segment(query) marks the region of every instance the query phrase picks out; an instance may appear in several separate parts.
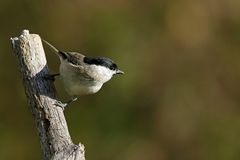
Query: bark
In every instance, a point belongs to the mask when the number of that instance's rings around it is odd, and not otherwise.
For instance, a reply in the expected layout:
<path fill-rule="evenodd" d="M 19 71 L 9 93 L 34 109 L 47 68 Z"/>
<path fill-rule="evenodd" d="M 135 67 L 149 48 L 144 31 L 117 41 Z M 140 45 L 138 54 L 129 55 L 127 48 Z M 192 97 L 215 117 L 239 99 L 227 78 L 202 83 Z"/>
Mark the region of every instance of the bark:
<path fill-rule="evenodd" d="M 45 160 L 85 160 L 84 155 L 84 146 L 81 144 L 75 145 L 72 141 L 69 133 L 67 124 L 64 116 L 63 109 L 55 105 L 57 100 L 56 91 L 52 80 L 48 80 L 45 78 L 49 73 L 47 63 L 40 36 L 36 34 L 29 34 L 29 30 L 23 30 L 22 34 L 19 37 L 11 38 L 12 47 L 15 54 L 17 58 L 19 66 L 21 72 L 25 91 L 36 125 L 40 139 L 41 146 L 44 156 L 43 156 Z"/>

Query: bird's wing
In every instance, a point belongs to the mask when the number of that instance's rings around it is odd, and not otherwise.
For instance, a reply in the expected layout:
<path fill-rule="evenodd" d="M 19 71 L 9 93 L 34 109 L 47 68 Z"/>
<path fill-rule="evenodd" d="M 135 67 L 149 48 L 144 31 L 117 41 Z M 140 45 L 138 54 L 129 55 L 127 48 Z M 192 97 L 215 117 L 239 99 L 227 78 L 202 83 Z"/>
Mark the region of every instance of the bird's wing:
<path fill-rule="evenodd" d="M 92 76 L 87 72 L 86 71 L 83 66 L 75 65 L 71 65 L 74 67 L 76 75 L 77 77 L 78 75 L 79 79 L 83 79 L 89 81 L 95 81 L 95 78 Z"/>
<path fill-rule="evenodd" d="M 68 61 L 70 63 L 74 65 L 78 65 L 77 66 L 79 65 L 81 66 L 83 65 L 83 61 L 84 55 L 81 54 L 76 52 L 65 52 L 59 51 L 63 56 L 64 54 L 63 59 Z"/>
<path fill-rule="evenodd" d="M 64 53 L 68 56 L 67 57 L 66 59 L 74 70 L 77 76 L 78 74 L 80 78 L 84 78 L 86 80 L 90 81 L 94 81 L 94 78 L 86 72 L 85 67 L 86 67 L 83 61 L 84 55 L 81 54 L 76 52 L 66 52 Z"/>
<path fill-rule="evenodd" d="M 78 77 L 83 78 L 85 79 L 83 80 L 94 81 L 94 78 L 87 73 L 84 68 L 84 64 L 83 59 L 85 56 L 79 53 L 75 52 L 67 52 L 61 51 L 59 50 L 47 41 L 43 39 L 41 40 L 50 47 L 52 51 L 58 55 L 60 58 L 61 56 L 61 60 L 66 60 L 71 67 L 72 67 Z"/>

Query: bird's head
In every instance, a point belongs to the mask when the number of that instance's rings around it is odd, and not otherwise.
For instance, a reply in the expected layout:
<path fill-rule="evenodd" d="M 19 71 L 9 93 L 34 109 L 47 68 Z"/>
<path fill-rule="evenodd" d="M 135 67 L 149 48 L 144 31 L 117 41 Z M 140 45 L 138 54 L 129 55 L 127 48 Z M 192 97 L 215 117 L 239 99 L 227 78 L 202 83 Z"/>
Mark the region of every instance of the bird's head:
<path fill-rule="evenodd" d="M 120 74 L 124 74 L 124 72 L 120 70 L 114 61 L 109 58 L 104 57 L 94 58 L 84 57 L 83 61 L 88 65 L 90 65 L 92 69 L 92 72 L 95 72 L 95 74 L 106 82 L 107 81 L 111 79 L 113 75 Z"/>

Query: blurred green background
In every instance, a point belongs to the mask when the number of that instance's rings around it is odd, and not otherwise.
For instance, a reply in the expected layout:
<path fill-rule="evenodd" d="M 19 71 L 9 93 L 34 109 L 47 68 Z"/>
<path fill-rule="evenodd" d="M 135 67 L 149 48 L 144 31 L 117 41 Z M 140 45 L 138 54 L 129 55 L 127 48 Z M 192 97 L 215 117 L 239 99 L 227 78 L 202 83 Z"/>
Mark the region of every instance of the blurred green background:
<path fill-rule="evenodd" d="M 82 142 L 86 148 L 86 160 L 93 160 L 240 160 L 240 107 L 240 0 L 164 0 L 132 1 L 122 0 L 114 1 L 108 0 L 102 1 L 80 0 L 24 0 L 20 1 L 12 0 L 0 0 L 0 77 L 0 157 L 4 160 L 36 160 L 42 158 L 37 132 L 24 92 L 18 67 L 10 45 L 10 37 L 18 36 L 23 29 L 29 29 L 31 33 L 37 33 L 60 49 L 67 51 L 78 51 L 90 56 L 104 56 L 112 58 L 126 74 L 122 76 L 115 77 L 103 87 L 101 91 L 94 95 L 82 97 L 65 110 L 70 132 L 75 143 Z M 59 59 L 45 46 L 49 66 L 53 74 L 58 71 Z M 69 98 L 61 86 L 61 81 L 57 79 L 56 86 L 62 101 Z"/>

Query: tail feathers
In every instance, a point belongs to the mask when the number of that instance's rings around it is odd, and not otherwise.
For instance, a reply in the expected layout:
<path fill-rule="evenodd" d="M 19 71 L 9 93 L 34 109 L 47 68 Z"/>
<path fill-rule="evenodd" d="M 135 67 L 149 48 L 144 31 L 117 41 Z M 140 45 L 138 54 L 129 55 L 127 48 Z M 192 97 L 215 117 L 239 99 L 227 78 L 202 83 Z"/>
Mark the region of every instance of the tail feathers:
<path fill-rule="evenodd" d="M 43 42 L 49 46 L 54 53 L 58 54 L 59 50 L 51 44 L 42 38 L 41 38 Z"/>
<path fill-rule="evenodd" d="M 48 45 L 53 52 L 62 58 L 65 59 L 67 58 L 67 56 L 65 52 L 60 51 L 55 47 L 47 41 L 42 38 L 41 38 L 44 43 Z"/>
<path fill-rule="evenodd" d="M 62 59 L 67 59 L 68 57 L 66 52 L 60 51 L 59 50 L 58 55 L 60 55 Z"/>
<path fill-rule="evenodd" d="M 68 54 L 66 52 L 60 51 L 55 47 L 47 41 L 43 39 L 42 40 L 43 42 L 50 47 L 51 50 L 56 54 L 63 59 L 67 59 L 68 58 Z"/>

